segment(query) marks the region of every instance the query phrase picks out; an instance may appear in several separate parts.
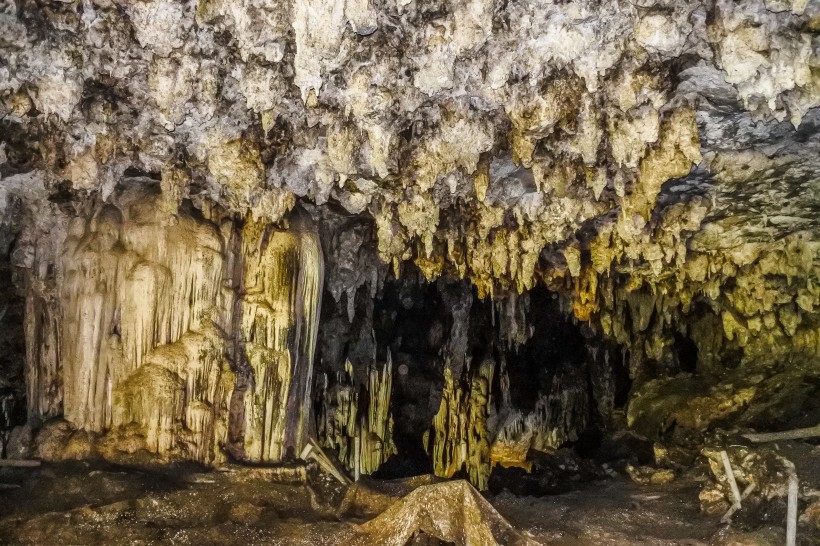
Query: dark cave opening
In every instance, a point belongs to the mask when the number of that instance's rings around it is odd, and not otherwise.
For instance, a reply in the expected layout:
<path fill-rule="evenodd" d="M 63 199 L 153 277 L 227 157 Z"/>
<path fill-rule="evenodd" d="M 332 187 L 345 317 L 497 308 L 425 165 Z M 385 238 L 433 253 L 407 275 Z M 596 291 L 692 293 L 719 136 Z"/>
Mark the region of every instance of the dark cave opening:
<path fill-rule="evenodd" d="M 533 333 L 531 337 L 524 345 L 501 352 L 500 357 L 506 360 L 511 387 L 511 402 L 517 407 L 529 410 L 534 408 L 538 398 L 539 391 L 549 387 L 556 375 L 571 374 L 583 369 L 586 364 L 586 342 L 578 324 L 573 322 L 560 308 L 556 294 L 551 293 L 541 286 L 530 291 L 530 307 L 528 318 Z"/>
<path fill-rule="evenodd" d="M 676 333 L 675 338 L 675 353 L 677 356 L 679 369 L 686 373 L 695 373 L 697 369 L 698 355 L 697 345 L 689 338 Z"/>
<path fill-rule="evenodd" d="M 616 403 L 622 405 L 629 388 L 628 372 L 620 366 L 620 354 L 567 314 L 558 295 L 541 286 L 523 295 L 481 300 L 468 281 L 444 278 L 429 283 L 415 267 L 406 267 L 398 279 L 389 274 L 375 295 L 362 286 L 356 293 L 352 318 L 345 295 L 337 302 L 330 293 L 325 293 L 319 328 L 320 338 L 317 353 L 317 372 L 343 378 L 349 361 L 361 415 L 369 410 L 365 378 L 373 362 L 385 362 L 390 354 L 393 378 L 390 405 L 395 452 L 372 475 L 377 478 L 398 478 L 433 472 L 433 421 L 442 404 L 445 367 L 453 371 L 456 384 L 467 394 L 481 364 L 492 361 L 495 371 L 488 389 L 488 417 L 498 431 L 515 416 L 538 423 L 551 437 L 542 441 L 544 450 L 566 449 L 585 457 L 596 454 Z M 322 414 L 326 397 L 317 392 L 317 411 Z M 518 332 L 517 340 L 509 339 L 511 331 Z"/>
<path fill-rule="evenodd" d="M 25 348 L 24 316 L 25 312 L 25 299 L 19 295 L 14 285 L 9 253 L 4 252 L 0 257 L 0 457 L 7 456 L 6 449 L 9 435 L 14 427 L 24 424 L 26 420 L 26 400 L 24 370 Z"/>

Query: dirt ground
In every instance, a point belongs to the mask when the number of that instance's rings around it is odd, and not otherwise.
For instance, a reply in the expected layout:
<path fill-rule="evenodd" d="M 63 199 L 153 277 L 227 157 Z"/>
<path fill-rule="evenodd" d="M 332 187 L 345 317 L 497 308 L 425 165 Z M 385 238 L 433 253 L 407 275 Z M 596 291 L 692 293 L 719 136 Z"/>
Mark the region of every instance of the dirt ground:
<path fill-rule="evenodd" d="M 322 476 L 314 476 L 306 483 L 273 483 L 263 474 L 235 467 L 231 472 L 208 471 L 192 466 L 178 466 L 149 470 L 137 470 L 99 464 L 75 462 L 44 465 L 38 468 L 1 468 L 0 476 L 0 544 L 167 545 L 331 545 L 344 544 L 363 520 L 336 516 L 344 494 L 344 488 Z M 505 491 L 488 497 L 491 503 L 517 530 L 525 531 L 539 543 L 561 545 L 665 545 L 784 544 L 784 527 L 768 524 L 748 534 L 719 523 L 718 518 L 702 515 L 698 508 L 698 483 L 684 479 L 663 486 L 639 486 L 624 477 L 580 485 L 572 491 L 543 497 L 517 496 Z M 803 528 L 799 544 L 820 544 L 819 536 L 808 536 Z M 436 540 L 420 540 L 416 543 L 435 544 Z"/>

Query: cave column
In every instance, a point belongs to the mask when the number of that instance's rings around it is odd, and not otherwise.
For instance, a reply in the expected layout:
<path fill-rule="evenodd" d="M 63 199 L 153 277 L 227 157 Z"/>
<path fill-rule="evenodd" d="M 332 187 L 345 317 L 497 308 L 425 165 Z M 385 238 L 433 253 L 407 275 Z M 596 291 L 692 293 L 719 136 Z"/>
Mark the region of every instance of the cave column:
<path fill-rule="evenodd" d="M 310 411 L 310 396 L 323 274 L 323 262 L 318 237 L 315 233 L 295 229 L 283 231 L 249 219 L 243 228 L 242 241 L 243 273 L 240 336 L 244 346 L 243 366 L 250 379 L 243 399 L 244 457 L 254 461 L 280 461 L 289 451 L 298 455 L 307 439 Z"/>

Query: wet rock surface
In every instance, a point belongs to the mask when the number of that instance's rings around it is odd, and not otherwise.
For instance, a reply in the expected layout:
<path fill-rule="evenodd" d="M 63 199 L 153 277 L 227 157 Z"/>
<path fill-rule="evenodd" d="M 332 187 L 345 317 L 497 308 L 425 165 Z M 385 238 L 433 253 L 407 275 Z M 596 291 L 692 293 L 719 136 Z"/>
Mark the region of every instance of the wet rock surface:
<path fill-rule="evenodd" d="M 498 544 L 529 543 L 569 545 L 686 544 L 720 545 L 784 543 L 787 474 L 795 471 L 800 479 L 798 506 L 798 544 L 811 544 L 820 539 L 816 508 L 820 485 L 820 450 L 809 443 L 791 441 L 768 446 L 720 444 L 716 437 L 711 445 L 727 451 L 739 486 L 746 491 L 753 482 L 752 494 L 744 496 L 742 508 L 721 519 L 733 500 L 722 465 L 713 463 L 713 452 L 706 449 L 687 466 L 673 461 L 667 453 L 676 449 L 655 447 L 656 460 L 640 465 L 637 449 L 626 458 L 612 456 L 612 450 L 584 459 L 570 450 L 540 454 L 530 474 L 518 469 L 494 472 L 485 501 L 477 496 L 473 509 L 452 500 L 479 494 L 464 481 L 448 481 L 429 475 L 393 481 L 363 477 L 359 483 L 345 487 L 313 465 L 296 464 L 276 467 L 229 465 L 213 470 L 194 464 L 120 466 L 97 461 L 50 463 L 31 468 L 0 467 L 0 500 L 6 508 L 0 519 L 0 539 L 6 544 L 173 544 L 177 543 L 240 544 L 335 544 L 371 543 L 375 532 L 381 544 L 392 541 L 417 524 L 420 533 L 412 534 L 413 544 L 436 539 L 425 532 L 424 510 L 445 498 L 449 508 L 430 512 L 444 529 L 469 529 L 469 533 L 494 533 Z M 459 488 L 448 493 L 436 485 Z M 419 505 L 415 497 L 427 499 Z"/>
<path fill-rule="evenodd" d="M 357 526 L 371 517 L 336 516 L 335 509 L 339 507 L 344 492 L 336 485 L 314 477 L 308 484 L 285 485 L 256 476 L 237 480 L 233 473 L 203 472 L 197 467 L 137 471 L 120 467 L 100 467 L 83 463 L 67 463 L 32 469 L 2 469 L 2 481 L 20 484 L 20 489 L 0 491 L 4 505 L 8 507 L 0 518 L 0 539 L 7 544 L 159 544 L 190 543 L 229 544 L 345 544 Z M 505 491 L 490 497 L 490 503 L 520 533 L 525 532 L 543 544 L 579 545 L 594 542 L 604 544 L 724 544 L 716 518 L 699 515 L 696 499 L 697 487 L 691 480 L 667 486 L 636 486 L 623 477 L 578 485 L 573 491 L 551 496 L 517 496 Z"/>

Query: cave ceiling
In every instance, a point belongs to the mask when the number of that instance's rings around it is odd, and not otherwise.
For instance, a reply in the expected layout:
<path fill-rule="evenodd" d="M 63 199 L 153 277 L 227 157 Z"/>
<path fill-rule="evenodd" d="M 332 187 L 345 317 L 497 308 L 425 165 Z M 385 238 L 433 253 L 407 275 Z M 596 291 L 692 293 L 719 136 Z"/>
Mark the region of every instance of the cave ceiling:
<path fill-rule="evenodd" d="M 213 207 L 264 223 L 281 223 L 296 206 L 318 218 L 329 214 L 372 219 L 372 237 L 344 235 L 330 257 L 329 288 L 336 295 L 369 281 L 374 264 L 333 273 L 334 261 L 355 260 L 358 244 L 374 244 L 384 268 L 414 262 L 429 279 L 447 275 L 469 279 L 483 296 L 523 292 L 541 283 L 567 294 L 577 319 L 590 320 L 618 342 L 637 345 L 648 358 L 659 358 L 669 344 L 668 323 L 702 303 L 714 316 L 690 326 L 707 361 L 710 329 L 723 327 L 724 339 L 761 355 L 784 339 L 814 355 L 820 352 L 820 108 L 820 2 L 804 0 L 662 0 L 512 1 L 324 0 L 80 1 L 44 2 L 22 0 L 0 4 L 0 205 L 4 245 L 17 241 L 16 266 L 31 264 L 18 233 L 23 223 L 42 233 L 58 233 L 59 215 L 79 214 L 89 201 L 106 202 L 121 185 L 157 182 L 171 214 L 184 199 L 207 213 Z M 622 326 L 627 307 L 633 328 Z"/>

